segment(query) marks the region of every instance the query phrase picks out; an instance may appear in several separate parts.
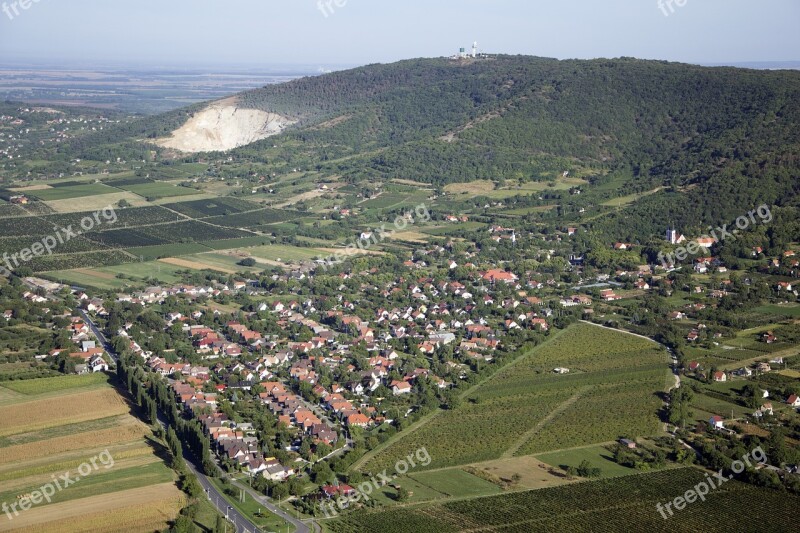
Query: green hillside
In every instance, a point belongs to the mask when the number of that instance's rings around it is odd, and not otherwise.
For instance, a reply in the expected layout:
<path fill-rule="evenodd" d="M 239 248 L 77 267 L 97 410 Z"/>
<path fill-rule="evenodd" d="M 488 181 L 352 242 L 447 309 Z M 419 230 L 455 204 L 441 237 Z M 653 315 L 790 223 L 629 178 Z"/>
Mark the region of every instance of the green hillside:
<path fill-rule="evenodd" d="M 567 61 L 525 56 L 497 56 L 481 60 L 417 59 L 386 65 L 372 65 L 245 92 L 237 96 L 238 106 L 282 113 L 299 122 L 282 134 L 235 150 L 231 154 L 244 169 L 280 176 L 302 168 L 318 180 L 333 176 L 361 187 L 399 179 L 423 183 L 440 193 L 447 184 L 489 180 L 498 187 L 538 185 L 524 193 L 501 193 L 510 206 L 533 210 L 558 203 L 558 210 L 543 209 L 533 220 L 559 224 L 582 223 L 598 235 L 644 243 L 672 223 L 686 231 L 701 232 L 710 224 L 728 222 L 763 203 L 791 208 L 797 204 L 800 79 L 800 72 L 714 68 L 629 58 Z M 121 153 L 132 159 L 144 159 L 149 148 L 165 156 L 164 150 L 147 144 L 147 140 L 168 134 L 202 106 L 129 122 L 76 139 L 59 150 L 59 156 L 103 161 Z M 582 180 L 581 196 L 554 183 L 566 172 Z M 147 173 L 159 172 L 177 163 L 196 162 L 198 157 L 173 155 Z M 482 196 L 470 204 L 451 204 L 463 211 L 487 203 Z M 574 216 L 593 207 L 599 216 Z M 597 211 L 597 205 L 616 208 Z M 792 209 L 785 218 L 797 218 Z"/>

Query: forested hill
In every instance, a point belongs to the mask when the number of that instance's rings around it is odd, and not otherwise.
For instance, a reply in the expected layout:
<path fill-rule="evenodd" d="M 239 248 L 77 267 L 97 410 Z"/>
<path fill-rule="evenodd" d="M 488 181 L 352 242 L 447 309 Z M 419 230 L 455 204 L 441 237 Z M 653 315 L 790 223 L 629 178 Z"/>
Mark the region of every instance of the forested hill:
<path fill-rule="evenodd" d="M 499 56 L 478 60 L 420 59 L 363 67 L 263 88 L 238 94 L 238 105 L 283 114 L 299 122 L 281 135 L 235 150 L 237 158 L 289 168 L 300 165 L 352 181 L 400 178 L 438 185 L 482 179 L 544 181 L 568 169 L 596 184 L 612 181 L 629 192 L 665 188 L 614 217 L 605 217 L 601 226 L 610 231 L 629 228 L 633 215 L 643 233 L 663 226 L 665 218 L 684 225 L 728 219 L 765 201 L 778 204 L 796 201 L 798 181 L 800 121 L 800 72 L 714 68 L 636 59 L 560 60 L 519 56 Z M 150 118 L 127 128 L 125 134 L 143 138 L 162 136 L 196 108 Z M 265 154 L 275 144 L 278 153 Z"/>
<path fill-rule="evenodd" d="M 292 114 L 303 121 L 298 129 L 285 134 L 309 150 L 310 161 L 322 169 L 354 179 L 403 178 L 440 185 L 483 179 L 545 180 L 559 171 L 577 167 L 599 182 L 623 175 L 628 193 L 664 186 L 664 190 L 603 221 L 598 227 L 619 234 L 660 234 L 666 219 L 687 227 L 731 219 L 764 202 L 781 205 L 796 202 L 800 181 L 800 72 L 713 68 L 682 64 L 632 59 L 560 61 L 546 58 L 501 56 L 489 60 L 458 62 L 445 59 L 413 60 L 387 65 L 374 65 L 243 93 L 241 103 L 262 109 Z M 257 146 L 241 149 L 241 153 L 257 157 Z"/>

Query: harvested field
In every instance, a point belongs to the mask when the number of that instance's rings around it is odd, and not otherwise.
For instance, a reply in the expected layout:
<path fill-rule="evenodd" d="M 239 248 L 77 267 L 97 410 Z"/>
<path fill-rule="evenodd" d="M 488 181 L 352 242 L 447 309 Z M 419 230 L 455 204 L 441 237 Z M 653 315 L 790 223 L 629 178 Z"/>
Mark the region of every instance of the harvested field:
<path fill-rule="evenodd" d="M 109 273 L 103 272 L 98 270 L 90 269 L 75 269 L 72 271 L 80 274 L 106 280 L 114 280 L 115 276 Z"/>
<path fill-rule="evenodd" d="M 489 180 L 477 180 L 472 182 L 462 183 L 454 183 L 446 185 L 444 191 L 450 194 L 469 194 L 478 195 L 492 191 L 495 189 L 495 183 Z"/>
<path fill-rule="evenodd" d="M 305 192 L 292 197 L 286 201 L 275 205 L 276 208 L 285 208 L 303 201 L 309 200 L 321 197 L 325 195 L 328 191 L 315 189 L 315 190 Z"/>
<path fill-rule="evenodd" d="M 234 270 L 190 260 L 177 258 L 166 258 L 164 259 L 160 259 L 159 262 L 175 266 L 197 270 L 212 270 L 222 272 L 228 274 L 234 274 L 237 272 Z"/>
<path fill-rule="evenodd" d="M 523 456 L 496 460 L 475 464 L 470 466 L 502 479 L 512 479 L 515 474 L 519 474 L 521 477 L 518 482 L 518 486 L 533 489 L 547 488 L 565 484 L 570 482 L 562 473 L 555 475 L 550 472 L 555 469 L 531 456 Z"/>
<path fill-rule="evenodd" d="M 117 193 L 103 194 L 74 198 L 43 202 L 58 213 L 69 213 L 99 210 L 111 205 L 116 205 L 119 201 L 124 199 L 130 203 L 133 207 L 137 207 L 149 205 L 145 199 L 131 192 L 115 192 Z"/>
<path fill-rule="evenodd" d="M 149 428 L 143 423 L 129 416 L 121 425 L 102 430 L 70 435 L 2 448 L 2 454 L 0 454 L 0 465 L 21 461 L 28 459 L 41 452 L 45 452 L 49 455 L 59 454 L 71 451 L 105 447 L 115 444 L 141 439 L 150 432 Z"/>
<path fill-rule="evenodd" d="M 356 248 L 351 247 L 349 248 L 316 248 L 320 251 L 343 256 L 364 255 L 382 255 L 385 253 L 379 251 L 371 250 L 363 250 Z"/>
<path fill-rule="evenodd" d="M 57 426 L 127 413 L 129 409 L 128 405 L 113 389 L 101 389 L 73 394 L 64 395 L 56 399 L 45 399 L 19 403 L 0 407 L 0 420 L 4 420 L 0 429 L 0 437 Z"/>
<path fill-rule="evenodd" d="M 0 466 L 0 479 L 4 484 L 10 480 L 19 480 L 45 474 L 49 475 L 55 472 L 62 472 L 75 469 L 86 460 L 87 452 L 94 452 L 95 450 L 82 451 L 82 450 L 45 458 L 44 461 L 36 456 L 24 462 Z M 153 453 L 152 447 L 142 441 L 138 441 L 107 447 L 117 462 L 129 459 L 143 459 L 158 458 Z M 146 461 L 141 464 L 146 464 L 152 461 Z"/>
<path fill-rule="evenodd" d="M 2 487 L 4 491 L 15 490 L 23 491 L 29 487 L 34 486 L 40 486 L 52 481 L 52 470 L 48 472 L 31 475 L 25 477 L 3 480 Z M 108 450 L 115 456 L 114 469 L 126 469 L 136 467 L 141 467 L 155 463 L 161 460 L 151 453 L 122 460 L 116 460 L 116 454 L 113 447 Z M 57 472 L 74 471 L 75 467 L 55 470 Z M 89 456 L 94 456 L 97 452 L 93 451 Z"/>
<path fill-rule="evenodd" d="M 8 189 L 15 192 L 24 192 L 42 190 L 51 189 L 52 186 L 45 184 L 39 184 L 35 185 L 32 185 L 20 187 L 15 187 Z"/>
<path fill-rule="evenodd" d="M 0 521 L 0 531 L 13 530 L 32 533 L 54 532 L 59 533 L 143 532 L 164 529 L 168 521 L 174 518 L 184 503 L 184 496 L 172 482 L 144 487 L 61 503 L 32 509 L 15 517 L 13 521 L 6 520 Z"/>
<path fill-rule="evenodd" d="M 393 234 L 391 238 L 396 240 L 400 240 L 418 243 L 427 243 L 427 239 L 431 237 L 426 234 L 414 231 L 407 231 L 403 232 L 397 232 Z"/>

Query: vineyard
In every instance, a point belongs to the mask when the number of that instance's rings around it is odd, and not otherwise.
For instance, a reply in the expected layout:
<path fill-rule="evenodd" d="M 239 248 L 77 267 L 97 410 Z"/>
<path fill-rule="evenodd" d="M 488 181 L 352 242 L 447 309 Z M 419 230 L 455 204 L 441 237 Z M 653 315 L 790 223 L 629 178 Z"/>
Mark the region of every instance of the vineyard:
<path fill-rule="evenodd" d="M 158 181 L 132 185 L 126 185 L 123 189 L 151 200 L 156 199 L 178 196 L 187 196 L 201 193 L 197 189 L 181 186 L 168 182 Z"/>
<path fill-rule="evenodd" d="M 568 367 L 571 371 L 590 372 L 618 369 L 624 369 L 660 361 L 667 362 L 666 352 L 655 343 L 630 335 L 622 334 L 618 332 L 585 324 L 577 324 L 569 329 L 562 335 L 543 346 L 537 353 L 535 358 L 529 358 L 517 365 L 511 374 L 516 375 L 521 371 L 528 372 L 532 371 L 550 373 L 554 367 Z"/>
<path fill-rule="evenodd" d="M 66 254 L 83 252 L 96 250 L 100 248 L 96 242 L 93 242 L 82 236 L 71 238 L 63 243 L 58 243 L 54 253 L 61 253 Z M 0 253 L 4 252 L 10 255 L 18 252 L 23 249 L 31 246 L 36 242 L 41 240 L 42 236 L 30 237 L 10 237 L 0 238 Z"/>
<path fill-rule="evenodd" d="M 16 236 L 29 236 L 32 240 L 38 236 L 48 235 L 58 228 L 72 227 L 77 230 L 80 226 L 81 220 L 87 217 L 92 217 L 93 212 L 78 212 L 76 213 L 40 216 L 15 216 L 0 218 L 0 235 L 5 237 Z M 176 215 L 168 210 L 155 206 L 130 209 L 116 209 L 117 221 L 113 223 L 104 220 L 105 224 L 95 228 L 99 231 L 128 227 L 147 226 L 154 224 L 175 221 Z"/>
<path fill-rule="evenodd" d="M 198 242 L 209 240 L 236 239 L 235 238 L 252 236 L 252 234 L 238 230 L 219 227 L 196 221 L 187 221 L 139 229 L 144 234 L 156 237 L 163 237 L 168 239 L 172 242 Z"/>
<path fill-rule="evenodd" d="M 207 219 L 208 222 L 234 228 L 251 228 L 295 219 L 301 216 L 300 213 L 288 210 L 262 209 L 263 210 L 222 217 L 215 217 Z"/>
<path fill-rule="evenodd" d="M 13 204 L 2 204 L 0 207 L 0 219 L 4 218 L 23 217 L 29 216 L 29 213 L 21 206 Z M 13 194 L 13 192 L 9 192 L 9 194 Z"/>
<path fill-rule="evenodd" d="M 193 218 L 201 218 L 226 215 L 230 215 L 241 212 L 258 210 L 261 206 L 255 203 L 230 197 L 220 197 L 215 199 L 211 199 L 165 204 L 164 207 Z"/>
<path fill-rule="evenodd" d="M 109 180 L 106 180 L 105 183 L 111 186 L 119 188 L 124 188 L 127 186 L 137 185 L 141 185 L 154 182 L 152 180 L 147 178 L 139 177 L 133 177 L 131 178 L 121 178 Z"/>
<path fill-rule="evenodd" d="M 86 238 L 90 239 L 96 243 L 108 247 L 120 248 L 151 246 L 155 246 L 170 243 L 169 239 L 162 236 L 149 235 L 146 233 L 137 229 L 122 229 L 110 231 L 86 233 Z"/>
<path fill-rule="evenodd" d="M 135 260 L 132 256 L 120 250 L 110 250 L 106 251 L 102 251 L 68 255 L 63 255 L 41 256 L 33 259 L 25 264 L 35 272 L 41 272 L 60 271 L 81 268 L 97 267 L 111 265 L 117 265 L 131 262 Z"/>
<path fill-rule="evenodd" d="M 698 501 L 689 505 L 673 518 L 663 518 L 655 506 L 671 500 L 705 479 L 704 472 L 692 467 L 655 473 L 634 475 L 608 480 L 581 483 L 546 489 L 457 501 L 443 504 L 377 511 L 359 511 L 344 515 L 325 525 L 333 533 L 363 533 L 379 531 L 387 533 L 445 533 L 469 530 L 515 532 L 542 531 L 653 531 L 673 532 L 718 531 L 790 531 L 796 527 L 795 511 L 800 505 L 800 497 L 733 481 L 709 493 L 705 502 Z M 747 513 L 723 511 L 727 509 L 747 509 Z"/>
<path fill-rule="evenodd" d="M 443 412 L 419 430 L 405 436 L 379 455 L 364 468 L 371 472 L 378 472 L 417 449 L 425 446 L 433 459 L 426 468 L 431 469 L 473 463 L 498 458 L 512 442 L 523 436 L 528 429 L 546 417 L 548 413 L 570 398 L 572 390 L 540 392 L 531 391 L 527 394 L 502 397 L 479 403 L 465 402 L 457 409 Z"/>
<path fill-rule="evenodd" d="M 653 435 L 659 432 L 660 422 L 657 414 L 663 403 L 655 393 L 659 387 L 663 387 L 665 373 L 663 369 L 644 371 L 637 375 L 626 374 L 615 380 L 594 388 L 581 396 L 580 400 L 571 405 L 550 423 L 543 431 L 539 431 L 517 451 L 515 455 L 527 455 L 539 452 L 572 447 L 615 440 L 626 435 Z"/>
<path fill-rule="evenodd" d="M 669 374 L 665 352 L 653 343 L 622 333 L 580 324 L 571 327 L 559 336 L 537 347 L 528 355 L 513 363 L 473 391 L 455 410 L 442 411 L 416 431 L 405 434 L 366 463 L 362 471 L 377 472 L 424 445 L 433 457 L 428 469 L 468 464 L 499 458 L 502 454 L 525 455 L 557 449 L 611 441 L 626 435 L 651 435 L 659 432 L 658 412 L 662 405 L 657 393 L 665 389 Z M 569 366 L 571 374 L 555 375 L 551 370 L 557 366 Z"/>

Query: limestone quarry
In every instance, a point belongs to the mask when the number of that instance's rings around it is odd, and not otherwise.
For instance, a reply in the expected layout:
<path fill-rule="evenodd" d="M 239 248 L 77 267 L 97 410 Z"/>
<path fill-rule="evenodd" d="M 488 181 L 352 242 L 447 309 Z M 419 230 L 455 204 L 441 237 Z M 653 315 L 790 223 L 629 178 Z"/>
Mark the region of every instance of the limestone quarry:
<path fill-rule="evenodd" d="M 183 126 L 172 132 L 172 137 L 159 139 L 155 142 L 160 146 L 190 153 L 226 151 L 281 133 L 283 129 L 295 122 L 281 115 L 264 111 L 237 107 L 234 101 L 228 100 L 213 104 L 193 116 Z"/>

